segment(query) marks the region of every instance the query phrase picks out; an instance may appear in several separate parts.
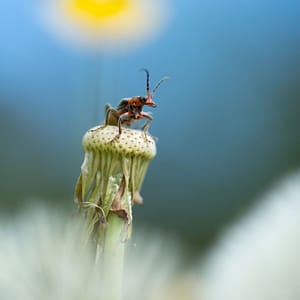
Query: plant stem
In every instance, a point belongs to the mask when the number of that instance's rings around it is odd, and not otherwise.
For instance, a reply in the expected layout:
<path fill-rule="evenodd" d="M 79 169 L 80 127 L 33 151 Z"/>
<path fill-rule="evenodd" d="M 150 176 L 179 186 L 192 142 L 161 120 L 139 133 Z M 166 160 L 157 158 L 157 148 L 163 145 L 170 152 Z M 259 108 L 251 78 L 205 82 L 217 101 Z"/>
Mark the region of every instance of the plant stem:
<path fill-rule="evenodd" d="M 122 300 L 122 287 L 125 240 L 130 238 L 132 226 L 132 207 L 134 203 L 142 204 L 142 198 L 140 192 L 143 180 L 150 160 L 154 158 L 156 151 L 155 141 L 152 136 L 138 130 L 123 128 L 121 136 L 116 140 L 119 133 L 118 127 L 108 125 L 95 127 L 87 131 L 83 138 L 83 147 L 85 155 L 75 190 L 75 202 L 79 204 L 80 211 L 86 220 L 84 228 L 85 233 L 84 246 L 91 242 L 96 248 L 96 260 L 102 269 L 103 289 L 105 300 Z"/>
<path fill-rule="evenodd" d="M 126 226 L 125 220 L 117 215 L 113 213 L 109 213 L 107 220 L 107 230 L 105 234 L 104 250 L 103 257 L 103 273 L 105 277 L 105 285 L 108 289 L 109 295 L 110 296 L 109 300 L 121 300 L 122 298 L 123 269 L 124 260 L 125 244 L 122 240 L 122 234 L 124 231 L 124 226 Z"/>

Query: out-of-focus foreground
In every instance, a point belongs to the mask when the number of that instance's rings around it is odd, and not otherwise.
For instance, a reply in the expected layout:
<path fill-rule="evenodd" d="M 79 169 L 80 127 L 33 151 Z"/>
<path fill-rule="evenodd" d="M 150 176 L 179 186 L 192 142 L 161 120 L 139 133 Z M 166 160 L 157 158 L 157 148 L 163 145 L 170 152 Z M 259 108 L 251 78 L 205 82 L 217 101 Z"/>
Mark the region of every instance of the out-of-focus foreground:
<path fill-rule="evenodd" d="M 127 253 L 124 271 L 124 285 L 123 292 L 124 300 L 146 299 L 173 300 L 179 299 L 196 300 L 249 299 L 265 300 L 284 299 L 295 300 L 299 299 L 300 291 L 298 280 L 300 276 L 299 252 L 300 248 L 300 220 L 299 216 L 300 200 L 300 172 L 292 175 L 276 185 L 259 200 L 259 204 L 248 214 L 224 233 L 218 244 L 210 249 L 206 257 L 195 257 L 193 261 L 189 261 L 182 241 L 160 233 L 139 230 L 134 233 L 133 240 L 127 244 Z M 87 249 L 83 250 L 79 243 L 81 230 L 77 219 L 50 207 L 42 207 L 37 205 L 20 214 L 14 219 L 1 218 L 0 235 L 0 263 L 1 267 L 0 278 L 0 294 L 2 300 L 30 300 L 34 299 L 65 300 L 87 299 L 91 300 L 110 299 L 109 291 L 115 287 L 102 286 L 101 266 L 93 267 L 94 255 Z"/>

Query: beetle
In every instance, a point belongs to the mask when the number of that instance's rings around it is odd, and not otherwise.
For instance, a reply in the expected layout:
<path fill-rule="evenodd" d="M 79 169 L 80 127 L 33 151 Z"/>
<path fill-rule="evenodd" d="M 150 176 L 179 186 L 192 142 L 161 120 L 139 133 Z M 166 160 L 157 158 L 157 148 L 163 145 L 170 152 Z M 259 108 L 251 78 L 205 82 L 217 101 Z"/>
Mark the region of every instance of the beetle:
<path fill-rule="evenodd" d="M 116 108 L 114 108 L 108 104 L 106 105 L 105 110 L 106 111 L 105 118 L 104 127 L 108 125 L 113 125 L 118 126 L 119 131 L 112 141 L 112 142 L 116 140 L 121 136 L 122 130 L 122 125 L 127 126 L 131 126 L 133 123 L 143 119 L 148 119 L 142 127 L 146 138 L 146 133 L 152 121 L 152 117 L 151 113 L 143 112 L 143 106 L 149 106 L 154 108 L 157 106 L 153 101 L 153 97 L 156 92 L 158 88 L 165 80 L 169 79 L 168 77 L 164 77 L 157 83 L 152 92 L 150 92 L 149 81 L 150 75 L 147 69 L 144 68 L 140 70 L 146 71 L 146 96 L 136 96 L 129 98 L 123 98 L 120 102 Z"/>

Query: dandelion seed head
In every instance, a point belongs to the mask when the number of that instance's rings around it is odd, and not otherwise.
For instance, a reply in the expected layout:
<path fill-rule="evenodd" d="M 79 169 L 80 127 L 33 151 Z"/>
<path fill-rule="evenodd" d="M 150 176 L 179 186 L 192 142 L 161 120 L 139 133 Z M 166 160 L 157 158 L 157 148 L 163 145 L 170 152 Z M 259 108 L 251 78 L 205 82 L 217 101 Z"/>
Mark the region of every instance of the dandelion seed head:
<path fill-rule="evenodd" d="M 84 150 L 94 150 L 96 149 L 102 151 L 112 151 L 121 155 L 131 155 L 140 156 L 144 157 L 148 159 L 152 159 L 156 154 L 156 145 L 153 137 L 148 134 L 146 136 L 143 132 L 139 130 L 129 129 L 123 128 L 120 136 L 117 141 L 112 142 L 112 141 L 118 133 L 118 126 L 109 126 L 109 125 L 105 127 L 98 126 L 91 129 L 86 133 L 83 139 L 83 146 Z"/>

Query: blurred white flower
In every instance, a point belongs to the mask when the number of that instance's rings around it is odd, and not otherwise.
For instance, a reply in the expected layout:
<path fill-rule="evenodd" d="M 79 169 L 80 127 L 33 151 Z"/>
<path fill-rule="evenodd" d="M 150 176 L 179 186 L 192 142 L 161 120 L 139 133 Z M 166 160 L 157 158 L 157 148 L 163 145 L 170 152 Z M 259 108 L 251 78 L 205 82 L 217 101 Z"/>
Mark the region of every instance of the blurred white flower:
<path fill-rule="evenodd" d="M 48 29 L 59 38 L 76 46 L 98 50 L 112 50 L 119 51 L 136 46 L 159 32 L 166 21 L 168 17 L 168 10 L 164 0 L 43 0 L 39 11 L 41 19 Z"/>
<path fill-rule="evenodd" d="M 99 267 L 93 267 L 93 253 L 80 249 L 78 223 L 68 220 L 65 215 L 52 209 L 32 209 L 10 221 L 1 219 L 0 230 L 0 300 L 7 300 L 83 300 L 89 300 L 110 299 L 101 283 Z M 177 243 L 159 235 L 155 237 L 146 233 L 139 233 L 135 239 L 135 245 L 129 247 L 124 270 L 124 300 L 146 299 L 144 300 L 177 299 L 166 297 L 173 288 L 172 284 L 178 275 L 178 258 L 176 254 L 178 247 Z"/>
<path fill-rule="evenodd" d="M 261 198 L 256 208 L 226 232 L 217 246 L 210 255 L 202 276 L 203 285 L 200 293 L 203 300 L 275 300 L 300 300 L 300 294 L 300 207 L 300 172 L 288 177 L 277 185 Z"/>

